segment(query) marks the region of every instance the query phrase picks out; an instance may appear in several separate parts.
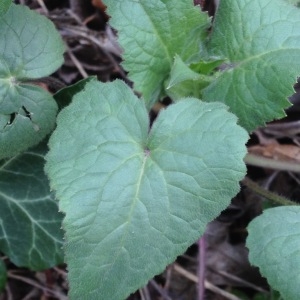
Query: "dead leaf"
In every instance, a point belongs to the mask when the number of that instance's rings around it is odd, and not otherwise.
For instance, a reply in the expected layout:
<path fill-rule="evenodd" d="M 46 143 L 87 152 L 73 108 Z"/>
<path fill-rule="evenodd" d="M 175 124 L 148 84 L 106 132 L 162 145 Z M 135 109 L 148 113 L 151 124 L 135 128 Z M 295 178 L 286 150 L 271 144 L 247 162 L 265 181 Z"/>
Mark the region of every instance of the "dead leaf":
<path fill-rule="evenodd" d="M 273 144 L 262 145 L 252 146 L 248 148 L 249 153 L 259 155 L 276 160 L 287 161 L 291 161 L 300 162 L 300 147 L 295 145 L 290 144 L 286 144 L 284 145 L 276 143 L 271 143 Z"/>
<path fill-rule="evenodd" d="M 92 0 L 92 5 L 98 8 L 103 12 L 105 12 L 106 8 L 106 7 L 101 0 Z"/>

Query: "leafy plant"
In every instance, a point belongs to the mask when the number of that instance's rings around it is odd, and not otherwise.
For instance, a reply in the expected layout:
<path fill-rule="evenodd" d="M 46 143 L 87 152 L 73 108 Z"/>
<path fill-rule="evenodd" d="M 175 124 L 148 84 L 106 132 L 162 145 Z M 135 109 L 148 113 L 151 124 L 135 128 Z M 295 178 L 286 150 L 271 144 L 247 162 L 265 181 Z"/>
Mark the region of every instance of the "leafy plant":
<path fill-rule="evenodd" d="M 138 99 L 124 83 L 118 81 L 108 84 L 102 84 L 94 81 L 87 84 L 84 91 L 75 96 L 71 105 L 59 114 L 57 128 L 50 140 L 50 152 L 47 156 L 47 172 L 60 200 L 60 208 L 67 214 L 63 224 L 67 234 L 66 258 L 69 268 L 69 276 L 71 288 L 71 297 L 78 299 L 87 293 L 87 279 L 89 287 L 89 298 L 96 299 L 100 295 L 105 299 L 122 299 L 143 284 L 170 263 L 204 232 L 206 224 L 217 216 L 228 205 L 230 200 L 239 190 L 238 182 L 243 178 L 246 170 L 242 160 L 245 153 L 246 132 L 236 125 L 236 117 L 228 112 L 226 107 L 219 103 L 202 103 L 198 99 L 190 98 L 170 107 L 161 113 L 153 125 L 149 134 L 149 120 L 144 103 Z M 96 261 L 97 266 L 92 277 L 89 275 L 94 266 Z"/>
<path fill-rule="evenodd" d="M 64 48 L 61 38 L 51 22 L 44 17 L 31 11 L 27 8 L 11 4 L 10 8 L 0 19 L 0 40 L 3 41 L 0 45 L 0 112 L 1 116 L 0 155 L 0 159 L 15 155 L 38 143 L 48 134 L 53 130 L 57 112 L 57 105 L 50 93 L 36 85 L 32 84 L 33 80 L 46 76 L 52 73 L 62 64 Z"/>
<path fill-rule="evenodd" d="M 57 127 L 50 138 L 46 169 L 52 189 L 56 191 L 60 209 L 65 215 L 63 226 L 66 234 L 65 259 L 68 264 L 71 299 L 123 299 L 147 282 L 153 276 L 161 271 L 204 233 L 206 225 L 224 210 L 239 190 L 239 181 L 245 176 L 246 168 L 243 159 L 246 153 L 247 133 L 275 118 L 281 118 L 289 104 L 287 97 L 293 93 L 293 87 L 300 65 L 299 10 L 281 0 L 232 0 L 222 1 L 213 22 L 190 1 L 160 0 L 118 1 L 106 0 L 112 24 L 118 31 L 120 44 L 124 50 L 124 66 L 134 84 L 134 89 L 141 94 L 140 100 L 124 82 L 100 83 L 93 77 L 68 90 L 62 91 L 61 97 L 76 93 L 71 104 L 62 110 L 57 119 Z M 61 65 L 63 48 L 61 41 L 50 22 L 23 7 L 12 4 L 0 17 L 1 39 L 10 38 L 0 50 L 0 68 L 1 158 L 18 155 L 3 161 L 1 170 L 3 174 L 1 217 L 5 207 L 11 215 L 1 228 L 0 249 L 18 265 L 24 265 L 37 270 L 61 262 L 59 225 L 61 216 L 56 212 L 56 205 L 41 172 L 45 147 L 19 153 L 41 141 L 53 128 L 58 107 L 49 93 L 32 84 L 32 80 L 49 74 Z M 286 299 L 297 299 L 299 277 L 297 273 L 291 282 L 287 282 L 290 264 L 299 265 L 299 230 L 297 221 L 299 207 L 271 208 L 250 224 L 248 244 L 251 262 L 261 267 L 261 271 Z M 14 226 L 7 221 L 21 217 L 30 230 L 25 241 L 30 250 L 15 254 L 11 249 L 20 249 L 20 245 L 13 243 L 19 233 L 13 231 Z M 175 103 L 163 110 L 151 126 L 147 112 L 164 96 L 170 96 Z M 18 173 L 25 177 L 21 180 L 11 179 L 19 188 L 14 188 L 4 180 Z M 40 243 L 46 235 L 52 248 L 43 249 Z M 34 174 L 40 185 L 33 185 L 27 174 Z M 41 42 L 39 38 L 46 36 L 38 28 L 48 30 L 47 39 Z M 52 215 L 42 215 L 51 206 Z M 38 231 L 42 237 L 33 239 Z M 286 240 L 289 250 L 282 246 Z M 266 231 L 257 234 L 262 226 Z"/>
<path fill-rule="evenodd" d="M 25 266 L 35 270 L 39 270 L 55 266 L 63 261 L 61 224 L 62 216 L 58 212 L 58 207 L 53 193 L 50 193 L 48 182 L 43 170 L 44 166 L 44 155 L 48 149 L 45 143 L 29 150 L 25 149 L 38 143 L 54 128 L 57 110 L 57 105 L 51 94 L 31 82 L 43 76 L 47 76 L 59 67 L 63 61 L 63 55 L 64 48 L 61 38 L 50 21 L 25 7 L 3 1 L 5 10 L 0 13 L 0 75 L 0 159 L 0 190 L 1 223 L 0 232 L 0 250 L 8 256 L 12 262 L 19 266 Z"/>
<path fill-rule="evenodd" d="M 250 252 L 249 257 L 250 261 L 259 266 L 261 272 L 268 280 L 270 284 L 280 291 L 284 299 L 296 299 L 299 297 L 300 289 L 298 284 L 300 279 L 299 271 L 300 265 L 299 244 L 300 228 L 299 224 L 300 206 L 289 206 L 287 207 L 279 207 L 267 210 L 260 216 L 254 219 L 248 228 L 249 232 L 248 245 Z"/>

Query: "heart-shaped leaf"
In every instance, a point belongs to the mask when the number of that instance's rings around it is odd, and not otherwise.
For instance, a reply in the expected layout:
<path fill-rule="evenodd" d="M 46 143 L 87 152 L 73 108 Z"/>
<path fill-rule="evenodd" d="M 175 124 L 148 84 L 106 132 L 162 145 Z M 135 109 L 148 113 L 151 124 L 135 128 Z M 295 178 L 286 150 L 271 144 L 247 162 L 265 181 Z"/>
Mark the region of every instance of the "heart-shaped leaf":
<path fill-rule="evenodd" d="M 56 103 L 50 94 L 38 86 L 30 84 L 30 80 L 42 77 L 47 76 L 53 72 L 62 64 L 64 47 L 60 36 L 51 22 L 46 18 L 28 9 L 27 7 L 11 4 L 7 12 L 0 16 L 0 105 L 0 159 L 18 154 L 20 152 L 38 143 L 54 128 L 57 109 Z"/>
<path fill-rule="evenodd" d="M 248 228 L 249 235 L 247 239 L 247 246 L 249 249 L 249 259 L 251 263 L 259 267 L 261 272 L 268 280 L 272 287 L 280 292 L 284 299 L 289 300 L 298 300 L 300 293 L 300 240 L 300 206 L 289 206 L 287 207 L 278 207 L 265 210 L 263 214 L 253 220 L 250 224 Z"/>
<path fill-rule="evenodd" d="M 44 172 L 44 155 L 48 147 L 43 143 L 33 149 L 27 151 L 22 154 L 0 162 L 0 251 L 6 254 L 15 265 L 29 268 L 35 270 L 47 269 L 63 262 L 63 254 L 62 247 L 63 243 L 61 226 L 62 216 L 58 211 L 58 207 L 57 203 L 54 199 L 54 195 L 50 191 L 47 178 Z"/>
<path fill-rule="evenodd" d="M 210 21 L 207 14 L 201 11 L 199 7 L 194 7 L 192 0 L 179 1 L 169 0 L 141 0 L 137 1 L 127 0 L 118 1 L 112 0 L 104 0 L 108 7 L 108 12 L 111 17 L 111 25 L 118 30 L 118 40 L 120 44 L 124 49 L 124 61 L 123 65 L 129 73 L 129 77 L 134 83 L 135 89 L 143 94 L 147 107 L 150 109 L 163 93 L 163 85 L 168 76 L 172 66 L 175 54 L 179 55 L 183 61 L 189 63 L 197 61 L 200 57 L 200 46 L 203 42 L 204 38 L 207 34 L 207 30 L 210 25 Z"/>
<path fill-rule="evenodd" d="M 149 118 L 143 101 L 139 100 L 123 82 L 119 81 L 105 84 L 93 81 L 86 84 L 84 91 L 76 95 L 72 103 L 59 114 L 57 127 L 50 140 L 50 151 L 47 156 L 46 168 L 53 188 L 57 191 L 61 210 L 66 213 L 64 228 L 66 232 L 66 258 L 69 270 L 70 294 L 72 299 L 123 299 L 145 283 L 156 274 L 160 272 L 190 245 L 204 232 L 206 224 L 217 216 L 229 203 L 231 199 L 239 190 L 239 181 L 245 175 L 245 166 L 243 160 L 246 150 L 244 145 L 248 137 L 246 132 L 236 124 L 237 118 L 227 111 L 227 107 L 220 103 L 204 103 L 197 99 L 187 99 L 171 106 L 160 113 L 149 133 Z"/>
<path fill-rule="evenodd" d="M 282 0 L 227 0 L 220 3 L 213 27 L 211 40 L 208 46 L 209 50 L 217 55 L 228 59 L 227 64 L 223 66 L 225 71 L 203 91 L 203 100 L 208 101 L 220 101 L 227 104 L 238 117 L 241 125 L 250 131 L 275 118 L 281 118 L 285 116 L 284 109 L 291 105 L 286 98 L 294 93 L 293 86 L 296 81 L 296 77 L 300 74 L 300 10 Z"/>

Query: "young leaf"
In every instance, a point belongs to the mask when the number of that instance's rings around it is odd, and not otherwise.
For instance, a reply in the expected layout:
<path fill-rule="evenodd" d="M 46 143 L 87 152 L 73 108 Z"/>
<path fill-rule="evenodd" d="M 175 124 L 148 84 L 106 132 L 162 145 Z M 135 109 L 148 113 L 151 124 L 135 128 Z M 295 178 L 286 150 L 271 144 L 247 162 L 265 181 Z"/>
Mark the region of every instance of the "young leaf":
<path fill-rule="evenodd" d="M 170 71 L 170 75 L 166 83 L 166 89 L 169 89 L 174 86 L 185 81 L 190 80 L 198 80 L 200 79 L 202 75 L 194 71 L 186 65 L 178 55 L 176 55 L 171 69 Z"/>
<path fill-rule="evenodd" d="M 34 12 L 23 6 L 18 6 L 12 3 L 8 10 L 4 15 L 0 15 L 0 61 L 0 149 L 0 159 L 14 155 L 41 141 L 54 127 L 57 109 L 57 105 L 51 95 L 40 87 L 30 84 L 30 79 L 35 79 L 51 74 L 62 64 L 64 47 L 60 36 L 51 22 L 46 18 Z"/>
<path fill-rule="evenodd" d="M 247 133 L 236 124 L 237 118 L 227 111 L 227 107 L 219 103 L 204 103 L 197 99 L 187 99 L 171 106 L 160 113 L 149 134 L 149 118 L 143 101 L 139 100 L 123 82 L 119 81 L 104 84 L 94 81 L 86 84 L 84 91 L 76 95 L 72 103 L 59 114 L 57 127 L 49 142 L 50 150 L 47 156 L 46 170 L 49 176 L 52 188 L 56 189 L 61 209 L 66 215 L 63 223 L 66 231 L 66 260 L 68 264 L 71 298 L 78 299 L 123 299 L 147 282 L 151 277 L 160 272 L 200 236 L 204 232 L 206 224 L 217 216 L 229 203 L 231 199 L 239 190 L 239 181 L 245 175 L 245 166 L 243 160 L 246 150 L 244 145 L 247 139 Z"/>
<path fill-rule="evenodd" d="M 201 74 L 193 70 L 187 65 L 182 61 L 180 57 L 176 55 L 174 59 L 174 62 L 170 71 L 170 77 L 166 80 L 165 85 L 165 90 L 167 95 L 172 98 L 173 101 L 177 101 L 183 98 L 183 97 L 187 97 L 192 96 L 197 98 L 201 98 L 201 93 L 204 87 L 208 86 L 213 79 L 213 77 L 205 74 Z"/>
<path fill-rule="evenodd" d="M 58 213 L 58 207 L 53 195 L 49 189 L 47 178 L 43 171 L 44 165 L 44 154 L 47 148 L 45 144 L 39 146 L 22 154 L 6 160 L 2 160 L 0 164 L 0 218 L 1 222 L 0 231 L 0 251 L 6 254 L 15 265 L 29 268 L 35 270 L 46 269 L 63 262 L 62 244 L 63 245 L 61 225 L 62 219 L 62 215 Z"/>
<path fill-rule="evenodd" d="M 211 38 L 208 48 L 217 55 L 228 58 L 227 70 L 203 91 L 203 100 L 208 101 L 220 101 L 226 103 L 234 113 L 238 116 L 240 124 L 249 131 L 254 129 L 268 121 L 285 116 L 284 109 L 291 105 L 286 98 L 293 94 L 293 85 L 296 81 L 296 77 L 300 74 L 300 11 L 282 0 L 228 0 L 220 2 L 220 6 L 216 15 Z"/>
<path fill-rule="evenodd" d="M 119 40 L 120 45 L 124 48 L 124 61 L 123 65 L 129 73 L 129 77 L 134 83 L 135 89 L 143 94 L 147 107 L 150 108 L 159 98 L 163 91 L 163 84 L 169 75 L 175 54 L 179 55 L 183 61 L 191 63 L 199 59 L 200 45 L 206 35 L 206 30 L 210 25 L 209 19 L 206 13 L 201 12 L 199 7 L 194 7 L 192 0 L 181 1 L 167 0 L 163 1 L 157 0 L 141 0 L 137 1 L 127 0 L 120 1 L 110 0 L 104 0 L 108 7 L 108 12 L 111 16 L 111 25 L 118 30 Z"/>
<path fill-rule="evenodd" d="M 263 276 L 265 276 L 272 287 L 280 292 L 284 299 L 289 300 L 298 300 L 300 293 L 300 272 L 300 210 L 300 206 L 289 206 L 287 207 L 278 207 L 266 210 L 261 216 L 255 218 L 250 224 L 248 228 L 249 235 L 247 241 L 247 246 L 249 249 L 249 258 L 251 263 L 259 267 Z"/>

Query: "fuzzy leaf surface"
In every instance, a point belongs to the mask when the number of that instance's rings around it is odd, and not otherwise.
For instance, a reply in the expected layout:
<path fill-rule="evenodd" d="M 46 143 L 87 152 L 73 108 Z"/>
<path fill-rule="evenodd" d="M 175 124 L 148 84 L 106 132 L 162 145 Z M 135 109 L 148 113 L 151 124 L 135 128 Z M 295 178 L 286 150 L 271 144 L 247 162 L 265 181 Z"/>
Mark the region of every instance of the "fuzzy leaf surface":
<path fill-rule="evenodd" d="M 218 78 L 203 91 L 203 99 L 207 101 L 221 101 L 228 105 L 232 111 L 238 116 L 240 124 L 250 132 L 254 129 L 268 121 L 285 116 L 284 109 L 291 105 L 286 98 L 294 93 L 293 86 L 300 71 L 300 10 L 282 0 L 228 0 L 220 2 L 220 6 L 216 15 L 211 39 L 207 49 L 219 56 L 228 58 L 227 69 Z"/>
<path fill-rule="evenodd" d="M 202 95 L 201 93 L 204 88 L 209 85 L 209 83 L 213 80 L 212 76 L 201 74 L 193 70 L 187 65 L 182 61 L 180 57 L 176 55 L 174 59 L 174 63 L 171 69 L 169 78 L 165 82 L 165 90 L 167 95 L 175 102 L 184 99 L 183 97 L 195 97 L 201 99 Z"/>
<path fill-rule="evenodd" d="M 59 34 L 56 30 L 54 24 L 45 17 L 29 9 L 25 6 L 11 4 L 8 12 L 0 18 L 0 38 L 2 42 L 0 45 L 0 56 L 5 62 L 10 71 L 10 75 L 18 79 L 35 79 L 47 76 L 51 74 L 59 68 L 63 62 L 63 58 L 64 46 L 61 38 Z"/>
<path fill-rule="evenodd" d="M 61 226 L 62 220 L 62 214 L 58 213 L 58 207 L 57 203 L 54 199 L 54 195 L 50 192 L 48 180 L 44 172 L 44 155 L 47 149 L 45 144 L 27 151 L 22 154 L 0 162 L 0 251 L 6 254 L 15 265 L 22 267 L 27 267 L 33 270 L 40 270 L 50 268 L 63 262 L 63 254 L 62 247 L 63 243 Z"/>
<path fill-rule="evenodd" d="M 0 120 L 0 159 L 13 156 L 17 154 L 31 146 L 36 144 L 40 141 L 54 128 L 57 111 L 57 105 L 50 93 L 35 85 L 26 85 L 20 84 L 9 88 L 5 97 L 5 101 L 15 100 L 19 103 L 14 105 L 11 101 L 12 108 L 11 113 L 4 112 L 0 113 L 0 118 L 2 118 L 2 123 Z"/>
<path fill-rule="evenodd" d="M 6 13 L 10 6 L 12 2 L 12 0 L 1 0 L 0 5 L 0 16 L 4 15 Z"/>
<path fill-rule="evenodd" d="M 168 89 L 182 82 L 189 80 L 198 80 L 201 76 L 202 75 L 194 71 L 185 64 L 180 57 L 176 55 L 174 59 L 174 62 L 170 71 L 170 75 L 166 83 L 166 89 Z"/>
<path fill-rule="evenodd" d="M 206 30 L 210 25 L 210 21 L 206 13 L 201 12 L 199 7 L 194 7 L 192 0 L 183 1 L 165 0 L 154 0 L 150 1 L 146 0 L 139 0 L 135 1 L 129 0 L 120 1 L 110 0 L 104 0 L 108 8 L 108 13 L 111 17 L 111 25 L 118 30 L 118 40 L 124 51 L 124 61 L 123 66 L 129 73 L 129 78 L 134 82 L 134 86 L 137 91 L 141 92 L 149 109 L 159 98 L 163 92 L 163 82 L 167 79 L 176 53 L 185 62 L 190 63 L 199 60 L 200 45 L 206 35 Z"/>
<path fill-rule="evenodd" d="M 299 284 L 300 280 L 300 210 L 300 206 L 289 206 L 287 207 L 278 207 L 265 210 L 263 214 L 255 218 L 250 224 L 248 228 L 249 235 L 247 239 L 247 246 L 249 249 L 249 258 L 251 263 L 259 267 L 261 274 L 267 278 L 269 283 L 272 287 L 280 292 L 284 299 L 289 300 L 299 300 L 300 288 Z"/>
<path fill-rule="evenodd" d="M 248 137 L 246 131 L 236 124 L 237 118 L 227 111 L 227 107 L 219 103 L 204 103 L 196 99 L 187 99 L 171 106 L 160 113 L 149 134 L 149 118 L 144 102 L 138 99 L 121 80 L 105 84 L 95 81 L 87 83 L 84 90 L 75 96 L 72 103 L 59 114 L 57 126 L 49 142 L 50 150 L 47 156 L 46 170 L 50 179 L 51 187 L 56 190 L 61 209 L 66 215 L 63 223 L 66 234 L 66 260 L 68 264 L 71 299 L 123 299 L 143 285 L 156 274 L 160 272 L 200 236 L 204 231 L 206 224 L 217 216 L 229 204 L 230 200 L 239 190 L 239 181 L 245 175 L 245 166 L 243 160 L 246 150 L 244 144 Z"/>
<path fill-rule="evenodd" d="M 36 85 L 30 84 L 30 80 L 42 77 L 47 76 L 53 72 L 62 64 L 64 48 L 62 40 L 54 26 L 49 20 L 24 6 L 11 4 L 7 12 L 0 17 L 0 63 L 0 159 L 15 155 L 31 146 L 35 145 L 43 139 L 54 127 L 57 110 L 57 106 L 51 94 Z"/>

